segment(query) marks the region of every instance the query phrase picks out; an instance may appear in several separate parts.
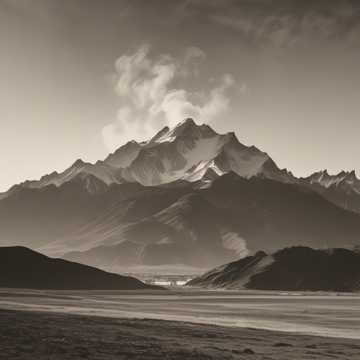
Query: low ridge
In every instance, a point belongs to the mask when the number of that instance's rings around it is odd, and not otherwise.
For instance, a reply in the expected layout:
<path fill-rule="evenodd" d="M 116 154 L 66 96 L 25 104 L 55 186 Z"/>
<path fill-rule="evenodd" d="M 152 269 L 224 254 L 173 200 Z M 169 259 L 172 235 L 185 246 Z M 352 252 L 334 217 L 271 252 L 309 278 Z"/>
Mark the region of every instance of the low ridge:
<path fill-rule="evenodd" d="M 328 291 L 345 292 L 360 291 L 360 253 L 353 251 L 339 248 L 322 250 L 317 250 L 307 247 L 293 247 L 280 250 L 270 255 L 263 252 L 258 252 L 253 256 L 249 256 L 232 263 L 224 265 L 190 281 L 187 285 L 208 288 L 245 289 L 295 291 Z"/>
<path fill-rule="evenodd" d="M 89 266 L 79 264 L 61 259 L 53 259 L 25 247 L 17 246 L 13 247 L 0 247 L 0 287 L 9 288 L 44 289 L 69 290 L 125 290 L 148 289 L 160 289 L 160 287 L 147 285 L 135 278 L 106 272 Z"/>

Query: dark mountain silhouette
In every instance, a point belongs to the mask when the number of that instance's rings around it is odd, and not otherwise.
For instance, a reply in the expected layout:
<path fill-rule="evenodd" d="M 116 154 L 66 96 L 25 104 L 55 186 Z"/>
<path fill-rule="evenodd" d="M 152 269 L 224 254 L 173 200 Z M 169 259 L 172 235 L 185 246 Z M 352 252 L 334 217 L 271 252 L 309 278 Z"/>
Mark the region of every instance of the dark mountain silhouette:
<path fill-rule="evenodd" d="M 350 292 L 360 290 L 360 253 L 344 249 L 315 250 L 307 247 L 291 247 L 278 251 L 271 255 L 261 251 L 256 254 L 222 266 L 190 281 L 187 285 L 209 288 L 217 288 L 238 289 L 242 288 L 264 290 L 309 291 L 327 291 Z"/>
<path fill-rule="evenodd" d="M 38 189 L 23 188 L 12 195 L 0 201 L 0 233 L 4 245 L 16 244 L 38 248 L 55 240 L 66 238 L 73 232 L 81 229 L 92 220 L 100 216 L 103 212 L 130 197 L 148 191 L 148 189 L 136 183 L 128 183 L 109 187 L 97 194 L 91 194 L 83 184 L 76 178 L 58 187 L 51 185 Z"/>
<path fill-rule="evenodd" d="M 263 249 L 271 252 L 287 246 L 304 245 L 323 248 L 345 246 L 353 249 L 359 242 L 360 226 L 360 216 L 340 208 L 324 199 L 318 194 L 293 184 L 286 184 L 262 178 L 243 179 L 232 172 L 217 179 L 208 187 L 199 189 L 191 185 L 174 188 L 154 188 L 145 196 L 129 199 L 132 205 L 126 216 L 120 215 L 120 209 L 128 208 L 125 203 L 119 203 L 119 208 L 112 213 L 87 227 L 87 232 L 82 234 L 84 242 L 94 237 L 104 239 L 103 243 L 88 250 L 71 252 L 65 255 L 67 259 L 96 265 L 101 267 L 119 264 L 142 265 L 183 264 L 194 267 L 203 268 L 215 266 L 243 255 Z M 124 239 L 121 243 L 110 244 L 113 239 Z"/>
<path fill-rule="evenodd" d="M 253 251 L 262 250 L 271 251 L 288 246 L 299 245 L 306 245 L 312 247 L 352 247 L 359 243 L 360 238 L 359 215 L 345 210 L 329 202 L 318 194 L 310 190 L 294 184 L 286 184 L 264 178 L 243 179 L 232 172 L 216 179 L 210 187 L 201 191 L 208 202 L 221 209 L 223 216 L 231 222 L 233 226 L 247 242 L 249 247 Z"/>
<path fill-rule="evenodd" d="M 330 201 L 345 209 L 360 213 L 360 181 L 357 177 L 354 171 L 348 172 L 342 171 L 337 174 L 333 175 L 328 174 L 327 170 L 323 170 L 315 173 L 306 178 L 299 179 L 299 183 L 317 192 Z"/>
<path fill-rule="evenodd" d="M 160 289 L 160 287 L 146 285 L 136 278 L 109 273 L 92 267 L 71 262 L 61 259 L 53 259 L 24 247 L 0 247 L 0 287 L 11 288 L 45 289 L 78 290 L 124 290 L 147 289 Z"/>
<path fill-rule="evenodd" d="M 142 198 L 134 200 L 132 212 L 134 215 L 128 213 L 127 216 L 135 217 L 137 221 L 125 222 L 126 218 L 110 216 L 113 221 L 109 221 L 109 217 L 103 218 L 101 223 L 94 223 L 92 227 L 88 228 L 89 232 L 97 234 L 98 237 L 108 233 L 113 229 L 111 235 L 124 241 L 114 245 L 94 247 L 86 252 L 74 252 L 66 254 L 66 258 L 77 261 L 101 266 L 122 264 L 133 265 L 149 265 L 182 264 L 193 267 L 206 268 L 213 264 L 217 264 L 223 259 L 231 260 L 246 244 L 232 230 L 231 226 L 218 209 L 210 204 L 201 194 L 187 189 L 176 190 L 172 189 L 162 190 L 160 193 L 158 189 L 147 197 L 150 207 L 145 204 Z M 85 239 L 93 236 L 87 233 Z"/>

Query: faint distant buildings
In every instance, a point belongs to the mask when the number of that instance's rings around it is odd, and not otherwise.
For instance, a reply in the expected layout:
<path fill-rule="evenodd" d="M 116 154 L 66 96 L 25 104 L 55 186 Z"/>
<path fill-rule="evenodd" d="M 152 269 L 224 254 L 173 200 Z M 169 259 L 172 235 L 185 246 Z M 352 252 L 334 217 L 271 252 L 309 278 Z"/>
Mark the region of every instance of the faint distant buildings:
<path fill-rule="evenodd" d="M 161 286 L 184 286 L 187 282 L 191 280 L 193 278 L 189 277 L 185 278 L 181 276 L 177 277 L 171 276 L 168 277 L 166 276 L 162 277 L 154 277 L 149 279 L 144 280 L 147 284 L 151 284 Z"/>

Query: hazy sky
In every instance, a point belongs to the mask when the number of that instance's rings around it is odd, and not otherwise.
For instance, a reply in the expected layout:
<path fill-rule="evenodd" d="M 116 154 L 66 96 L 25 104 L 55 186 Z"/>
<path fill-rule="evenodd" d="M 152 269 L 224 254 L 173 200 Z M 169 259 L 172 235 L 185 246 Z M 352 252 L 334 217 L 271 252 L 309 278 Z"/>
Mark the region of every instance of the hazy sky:
<path fill-rule="evenodd" d="M 330 172 L 354 169 L 360 171 L 360 1 L 254 0 L 162 0 L 0 0 L 0 191 L 23 180 L 37 178 L 46 173 L 66 168 L 78 158 L 89 161 L 103 159 L 108 152 L 123 142 L 134 138 L 139 140 L 150 135 L 165 124 L 174 124 L 183 116 L 192 115 L 197 122 L 207 122 L 220 132 L 235 131 L 240 141 L 248 145 L 253 144 L 270 154 L 280 167 L 287 167 L 297 175 L 306 175 L 318 169 L 328 168 Z"/>

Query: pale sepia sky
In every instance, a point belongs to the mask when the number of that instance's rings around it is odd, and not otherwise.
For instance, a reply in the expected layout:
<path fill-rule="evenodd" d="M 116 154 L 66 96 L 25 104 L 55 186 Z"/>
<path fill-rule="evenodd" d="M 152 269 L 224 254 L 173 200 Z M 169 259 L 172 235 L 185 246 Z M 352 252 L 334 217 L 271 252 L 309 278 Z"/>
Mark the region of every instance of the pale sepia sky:
<path fill-rule="evenodd" d="M 286 167 L 298 175 L 306 175 L 316 170 L 326 168 L 331 172 L 354 169 L 359 171 L 360 147 L 360 2 L 336 0 L 311 1 L 297 0 L 106 0 L 0 0 L 0 191 L 26 179 L 33 179 L 55 170 L 61 171 L 79 158 L 90 161 L 104 158 L 108 152 L 127 140 L 146 138 L 166 124 L 174 125 L 182 116 L 192 115 L 197 122 L 209 122 L 218 132 L 235 131 L 240 141 L 248 145 L 253 144 L 270 154 L 280 167 Z"/>

